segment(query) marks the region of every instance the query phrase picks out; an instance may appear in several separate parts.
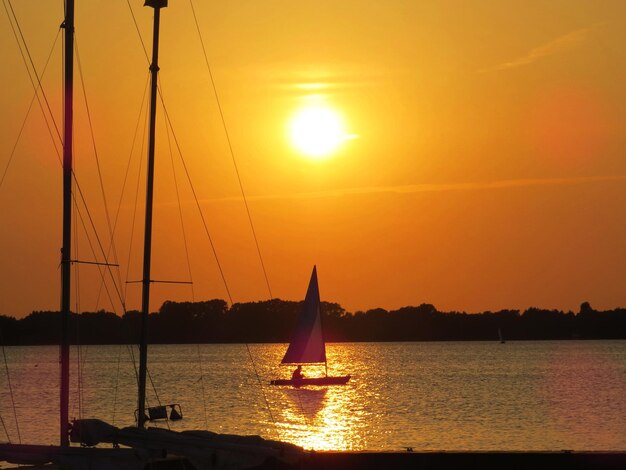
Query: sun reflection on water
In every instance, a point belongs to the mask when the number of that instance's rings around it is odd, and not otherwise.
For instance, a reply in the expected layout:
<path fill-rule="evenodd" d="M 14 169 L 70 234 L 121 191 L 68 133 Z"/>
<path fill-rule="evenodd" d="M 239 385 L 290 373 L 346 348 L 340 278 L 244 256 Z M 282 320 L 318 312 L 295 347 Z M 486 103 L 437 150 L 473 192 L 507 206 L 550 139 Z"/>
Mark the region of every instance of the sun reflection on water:
<path fill-rule="evenodd" d="M 626 448 L 626 341 L 507 342 L 504 347 L 498 341 L 478 343 L 371 343 L 326 345 L 330 376 L 352 375 L 348 384 L 341 386 L 295 388 L 269 385 L 270 380 L 290 377 L 294 367 L 279 366 L 286 344 L 251 345 L 254 367 L 249 361 L 245 345 L 201 345 L 204 377 L 198 368 L 196 345 L 158 345 L 151 348 L 150 372 L 163 403 L 181 403 L 186 419 L 169 424 L 175 430 L 205 429 L 229 434 L 254 435 L 286 441 L 314 450 L 400 450 L 409 446 L 417 450 L 617 450 Z M 50 400 L 50 393 L 59 385 L 56 347 L 7 347 L 8 363 L 23 442 L 42 444 L 56 443 L 58 436 L 57 400 Z M 94 346 L 83 352 L 86 363 L 82 377 L 82 416 L 101 419 L 120 427 L 132 425 L 136 406 L 134 366 L 130 356 L 119 365 L 120 346 Z M 0 403 L 11 403 L 6 378 L 0 377 Z M 323 366 L 305 366 L 304 373 L 309 377 L 325 374 Z M 17 438 L 14 420 L 5 412 L 6 433 Z M 80 415 L 73 382 L 71 417 Z M 78 376 L 73 362 L 72 377 Z"/>
<path fill-rule="evenodd" d="M 330 388 L 306 389 L 292 389 L 284 390 L 285 399 L 279 413 L 279 432 L 282 438 L 308 449 L 319 450 L 344 449 L 350 446 L 348 436 L 350 432 L 349 424 L 345 420 L 345 410 L 351 395 L 345 387 L 341 389 Z"/>
<path fill-rule="evenodd" d="M 277 415 L 278 431 L 281 439 L 312 450 L 353 450 L 360 439 L 360 431 L 366 424 L 364 420 L 364 407 L 358 401 L 358 382 L 353 379 L 347 384 L 340 386 L 294 388 L 282 386 L 275 398 L 280 402 Z M 328 375 L 332 376 L 350 374 L 351 355 L 334 350 L 328 357 L 329 363 Z M 309 366 L 305 373 L 310 377 L 323 375 L 323 367 Z"/>

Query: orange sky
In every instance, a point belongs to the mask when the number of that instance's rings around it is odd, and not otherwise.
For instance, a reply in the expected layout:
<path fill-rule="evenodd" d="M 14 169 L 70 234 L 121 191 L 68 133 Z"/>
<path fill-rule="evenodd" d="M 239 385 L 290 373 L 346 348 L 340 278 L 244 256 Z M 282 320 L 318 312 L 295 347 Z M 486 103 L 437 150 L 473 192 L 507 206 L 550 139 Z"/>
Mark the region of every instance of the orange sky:
<path fill-rule="evenodd" d="M 274 297 L 297 300 L 303 298 L 312 266 L 317 263 L 322 297 L 352 310 L 432 303 L 441 310 L 481 311 L 534 306 L 576 310 L 583 300 L 600 309 L 626 305 L 623 282 L 626 277 L 626 158 L 626 100 L 626 4 L 622 1 L 459 1 L 419 2 L 392 0 L 385 2 L 330 1 L 194 2 Z M 160 77 L 164 97 L 234 301 L 262 300 L 269 298 L 188 1 L 172 1 L 162 14 Z M 139 308 L 139 287 L 123 281 L 140 279 L 143 208 L 140 204 L 131 251 L 130 246 L 134 201 L 144 143 L 132 144 L 148 74 L 147 63 L 127 3 L 100 0 L 76 1 L 76 33 L 86 91 L 111 219 L 115 218 L 129 157 L 131 161 L 115 238 L 123 290 L 127 289 L 127 308 Z M 39 106 L 35 102 L 0 189 L 0 313 L 23 316 L 32 310 L 58 308 L 61 219 L 61 170 Z M 163 112 L 159 108 L 153 279 L 189 280 Z M 158 284 L 153 288 L 152 310 L 165 301 L 227 297 L 178 156 L 173 156 L 190 256 L 194 291 L 187 286 Z M 0 11 L 0 45 L 4 61 L 0 71 L 0 178 L 6 167 L 33 94 L 6 11 Z M 343 116 L 347 133 L 355 136 L 322 162 L 301 155 L 288 141 L 289 118 L 315 94 Z M 108 234 L 79 74 L 77 68 L 75 170 L 105 247 Z M 62 2 L 11 1 L 38 71 L 42 70 L 62 20 Z M 114 308 L 100 292 L 96 267 L 80 266 L 80 309 Z M 61 39 L 42 82 L 59 127 L 60 122 Z M 131 1 L 145 43 L 150 44 L 151 10 Z M 94 260 L 80 221 L 76 239 L 79 259 Z"/>

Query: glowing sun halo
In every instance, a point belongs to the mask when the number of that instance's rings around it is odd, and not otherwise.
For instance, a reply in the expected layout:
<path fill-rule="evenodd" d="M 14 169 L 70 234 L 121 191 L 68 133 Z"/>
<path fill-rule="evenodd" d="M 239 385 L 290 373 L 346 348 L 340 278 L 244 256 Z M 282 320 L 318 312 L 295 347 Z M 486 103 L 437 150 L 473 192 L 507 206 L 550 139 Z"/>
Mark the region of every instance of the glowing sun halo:
<path fill-rule="evenodd" d="M 298 111 L 293 117 L 290 123 L 289 135 L 293 145 L 298 150 L 303 154 L 314 159 L 323 159 L 333 153 L 348 136 L 345 134 L 343 122 L 339 113 L 327 107 L 307 107 Z"/>

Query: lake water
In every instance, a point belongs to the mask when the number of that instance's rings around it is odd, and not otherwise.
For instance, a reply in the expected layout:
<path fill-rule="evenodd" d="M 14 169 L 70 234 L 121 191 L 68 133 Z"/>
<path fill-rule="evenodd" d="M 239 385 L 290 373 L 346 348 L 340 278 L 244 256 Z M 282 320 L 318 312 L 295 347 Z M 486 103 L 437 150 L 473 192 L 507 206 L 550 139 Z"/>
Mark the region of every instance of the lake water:
<path fill-rule="evenodd" d="M 396 450 L 408 445 L 417 450 L 626 450 L 626 341 L 548 341 L 544 342 L 506 342 L 388 343 L 328 344 L 329 375 L 352 374 L 352 378 L 346 386 L 295 389 L 268 386 L 270 379 L 290 376 L 291 368 L 278 366 L 286 345 L 249 345 L 249 353 L 245 345 L 157 345 L 150 348 L 149 372 L 162 404 L 180 403 L 185 419 L 172 425 L 172 429 L 208 429 L 219 432 L 262 435 L 317 449 Z M 71 417 L 96 417 L 123 427 L 133 423 L 136 404 L 136 382 L 132 356 L 137 351 L 126 346 L 91 346 L 73 350 Z M 58 442 L 58 347 L 9 347 L 5 348 L 21 438 L 24 443 L 50 444 Z M 0 414 L 5 427 L 0 428 L 0 440 L 5 440 L 7 431 L 12 442 L 19 442 L 6 372 L 0 372 Z M 324 372 L 311 366 L 303 371 L 308 375 Z M 150 390 L 149 405 L 158 404 L 154 392 Z M 76 379 L 80 355 L 81 380 Z"/>

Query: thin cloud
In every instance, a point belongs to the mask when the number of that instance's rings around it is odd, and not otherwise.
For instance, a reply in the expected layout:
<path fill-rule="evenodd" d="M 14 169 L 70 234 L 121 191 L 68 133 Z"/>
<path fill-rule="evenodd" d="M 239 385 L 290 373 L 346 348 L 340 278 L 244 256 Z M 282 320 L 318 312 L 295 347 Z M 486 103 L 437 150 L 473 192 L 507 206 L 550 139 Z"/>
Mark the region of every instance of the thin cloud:
<path fill-rule="evenodd" d="M 606 182 L 626 182 L 626 175 L 613 175 L 611 176 L 599 176 L 543 179 L 516 179 L 485 182 L 427 184 L 390 186 L 348 188 L 314 192 L 247 196 L 247 201 L 282 200 L 309 199 L 331 197 L 337 197 L 355 195 L 385 194 L 405 194 L 429 192 L 463 191 L 492 190 L 511 188 L 547 186 L 559 186 Z M 241 196 L 205 200 L 204 202 L 223 202 L 242 201 Z"/>
<path fill-rule="evenodd" d="M 563 50 L 577 46 L 585 41 L 592 28 L 588 27 L 570 32 L 539 46 L 532 49 L 525 55 L 516 59 L 482 70 L 484 72 L 503 70 L 520 67 L 531 64 L 541 59 L 555 54 Z"/>

